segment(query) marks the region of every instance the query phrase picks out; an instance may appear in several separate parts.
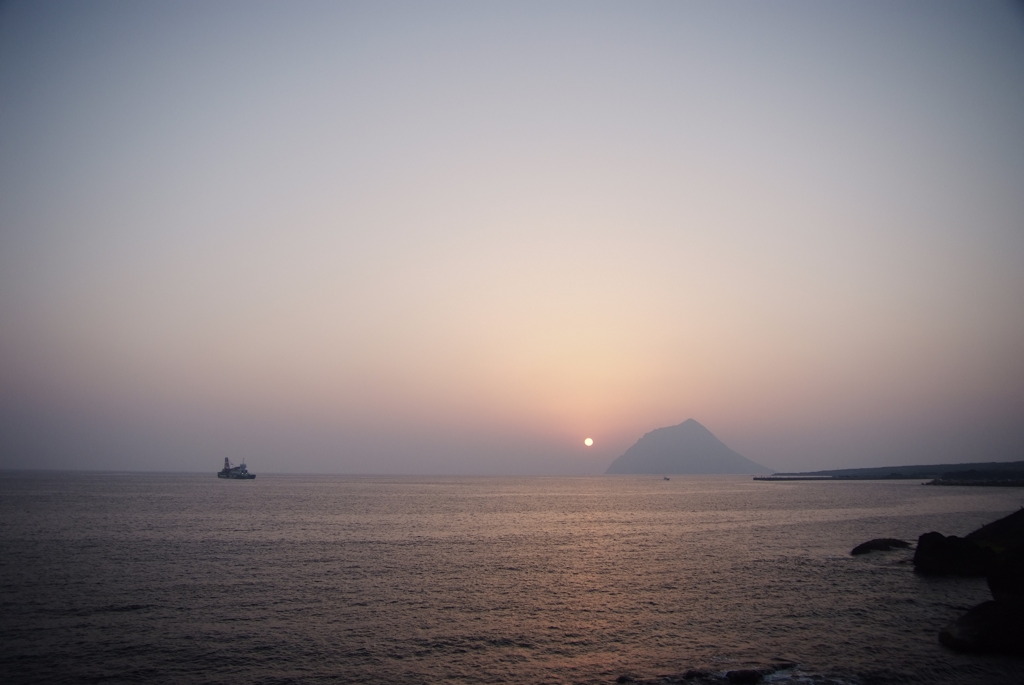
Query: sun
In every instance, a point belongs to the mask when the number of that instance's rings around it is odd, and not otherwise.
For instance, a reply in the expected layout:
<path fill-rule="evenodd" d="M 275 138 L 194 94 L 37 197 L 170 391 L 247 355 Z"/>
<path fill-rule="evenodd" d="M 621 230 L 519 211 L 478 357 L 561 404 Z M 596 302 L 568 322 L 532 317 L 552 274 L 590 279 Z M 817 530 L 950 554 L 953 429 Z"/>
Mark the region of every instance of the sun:
<path fill-rule="evenodd" d="M 583 441 L 585 446 L 589 447 L 593 445 L 594 443 L 593 439 L 589 437 L 588 437 Z"/>

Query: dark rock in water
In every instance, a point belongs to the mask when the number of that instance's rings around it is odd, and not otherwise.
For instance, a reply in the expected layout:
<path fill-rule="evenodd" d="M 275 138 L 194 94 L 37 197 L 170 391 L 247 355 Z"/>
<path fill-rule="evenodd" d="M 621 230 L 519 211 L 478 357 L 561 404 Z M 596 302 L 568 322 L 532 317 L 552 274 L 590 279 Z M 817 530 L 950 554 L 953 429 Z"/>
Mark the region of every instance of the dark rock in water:
<path fill-rule="evenodd" d="M 1014 549 L 1024 544 L 1024 508 L 1016 512 L 982 527 L 968 534 L 966 538 L 978 545 L 992 550 L 997 553 L 1004 553 Z"/>
<path fill-rule="evenodd" d="M 749 668 L 730 670 L 725 673 L 725 680 L 732 685 L 743 685 L 759 683 L 768 677 L 780 671 L 791 669 L 796 667 L 797 663 L 787 660 L 776 660 L 776 662 L 769 666 L 758 668 Z"/>
<path fill-rule="evenodd" d="M 934 575 L 985 576 L 994 598 L 975 607 L 938 633 L 940 644 L 955 650 L 974 653 L 993 653 L 1024 656 L 1024 508 L 977 530 L 962 539 L 933 532 L 920 536 L 914 558 L 915 572 Z"/>
<path fill-rule="evenodd" d="M 851 551 L 851 555 L 859 555 L 868 553 L 874 551 L 886 551 L 897 548 L 910 548 L 910 543 L 899 539 L 887 538 L 877 538 L 861 544 L 857 546 Z"/>
<path fill-rule="evenodd" d="M 771 473 L 769 469 L 746 458 L 732 450 L 716 438 L 709 430 L 692 418 L 676 426 L 660 428 L 647 433 L 608 467 L 607 474 L 750 474 Z"/>
<path fill-rule="evenodd" d="M 1014 601 L 988 601 L 973 608 L 939 633 L 939 640 L 945 646 L 958 651 L 976 653 L 993 653 L 1024 656 L 1024 602 Z"/>
<path fill-rule="evenodd" d="M 946 537 L 934 531 L 920 536 L 914 558 L 915 571 L 927 575 L 944 575 L 977 576 L 985 575 L 995 568 L 999 560 L 1024 545 L 1024 509 L 984 526 L 962 538 L 952 536 Z"/>
<path fill-rule="evenodd" d="M 664 685 L 683 682 L 698 685 L 742 685 L 750 683 L 759 683 L 776 673 L 798 667 L 797 662 L 781 658 L 775 658 L 771 664 L 758 667 L 754 665 L 724 672 L 712 670 L 705 668 L 691 668 L 682 673 L 663 675 L 657 677 L 635 679 L 628 675 L 619 676 L 617 683 L 633 683 L 637 685 Z M 826 685 L 832 681 L 814 676 L 814 682 Z"/>
<path fill-rule="evenodd" d="M 1024 602 L 1024 545 L 1001 556 L 989 571 L 987 575 L 987 582 L 994 599 L 998 601 L 1015 601 Z"/>
<path fill-rule="evenodd" d="M 936 532 L 929 532 L 919 537 L 913 560 L 915 571 L 924 575 L 952 575 L 969 577 L 985 575 L 995 561 L 995 553 L 990 549 L 983 547 L 968 539 L 955 536 L 945 536 Z"/>

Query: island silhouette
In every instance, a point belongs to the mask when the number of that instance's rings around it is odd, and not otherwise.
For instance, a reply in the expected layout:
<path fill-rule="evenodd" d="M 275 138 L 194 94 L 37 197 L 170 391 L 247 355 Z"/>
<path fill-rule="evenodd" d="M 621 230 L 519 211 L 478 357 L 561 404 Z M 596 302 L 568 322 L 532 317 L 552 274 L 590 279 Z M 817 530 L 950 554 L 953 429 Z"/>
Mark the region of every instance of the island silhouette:
<path fill-rule="evenodd" d="M 691 418 L 675 426 L 659 428 L 647 433 L 608 467 L 605 474 L 759 474 L 772 473 L 770 469 L 742 456 L 724 444 L 699 422 Z"/>

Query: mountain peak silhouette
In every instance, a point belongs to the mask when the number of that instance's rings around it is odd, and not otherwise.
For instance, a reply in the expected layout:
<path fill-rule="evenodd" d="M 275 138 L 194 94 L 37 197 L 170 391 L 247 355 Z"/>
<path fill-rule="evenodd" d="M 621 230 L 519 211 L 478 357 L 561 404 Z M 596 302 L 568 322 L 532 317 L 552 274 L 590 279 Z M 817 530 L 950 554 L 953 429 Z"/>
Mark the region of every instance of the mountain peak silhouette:
<path fill-rule="evenodd" d="M 768 473 L 772 470 L 746 458 L 727 447 L 699 422 L 691 418 L 675 426 L 661 428 L 648 432 L 608 467 L 606 474 L 749 474 Z"/>

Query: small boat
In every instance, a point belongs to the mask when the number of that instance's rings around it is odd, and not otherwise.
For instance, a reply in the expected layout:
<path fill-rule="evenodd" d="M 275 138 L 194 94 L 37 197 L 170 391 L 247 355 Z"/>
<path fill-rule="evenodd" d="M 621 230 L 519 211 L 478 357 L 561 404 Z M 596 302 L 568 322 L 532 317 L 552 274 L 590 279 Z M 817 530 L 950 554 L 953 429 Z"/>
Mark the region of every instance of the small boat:
<path fill-rule="evenodd" d="M 218 478 L 233 479 L 256 479 L 255 474 L 249 473 L 244 462 L 237 466 L 231 466 L 228 458 L 224 459 L 224 468 L 217 473 Z"/>

